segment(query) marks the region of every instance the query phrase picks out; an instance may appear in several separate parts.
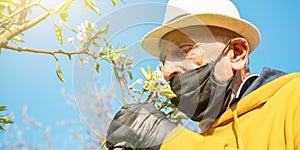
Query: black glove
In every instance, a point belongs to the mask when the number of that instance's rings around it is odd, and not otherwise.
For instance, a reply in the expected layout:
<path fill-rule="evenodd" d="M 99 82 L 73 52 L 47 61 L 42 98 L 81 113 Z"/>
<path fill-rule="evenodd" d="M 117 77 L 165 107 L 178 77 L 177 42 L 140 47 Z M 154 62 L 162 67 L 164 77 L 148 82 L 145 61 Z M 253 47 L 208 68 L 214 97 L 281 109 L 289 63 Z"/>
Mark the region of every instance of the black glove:
<path fill-rule="evenodd" d="M 176 124 L 170 121 L 163 113 L 159 111 L 151 104 L 130 104 L 122 107 L 120 111 L 115 115 L 108 129 L 107 134 L 106 141 L 107 139 L 106 145 L 108 148 L 112 148 L 119 143 L 124 142 L 128 145 L 132 146 L 134 148 L 149 149 L 154 150 L 159 149 L 164 140 L 167 136 L 172 130 L 172 129 L 176 127 Z"/>

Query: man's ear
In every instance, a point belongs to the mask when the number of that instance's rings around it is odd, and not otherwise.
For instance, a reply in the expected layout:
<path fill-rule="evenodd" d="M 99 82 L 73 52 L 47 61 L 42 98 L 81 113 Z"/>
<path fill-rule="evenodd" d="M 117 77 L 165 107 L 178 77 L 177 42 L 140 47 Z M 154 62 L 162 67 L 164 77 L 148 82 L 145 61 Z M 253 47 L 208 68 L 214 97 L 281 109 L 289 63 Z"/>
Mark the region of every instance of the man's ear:
<path fill-rule="evenodd" d="M 241 70 L 245 68 L 247 62 L 249 51 L 249 46 L 247 40 L 243 38 L 233 38 L 231 42 L 230 47 L 232 51 L 230 54 L 230 59 L 231 65 L 233 70 Z"/>

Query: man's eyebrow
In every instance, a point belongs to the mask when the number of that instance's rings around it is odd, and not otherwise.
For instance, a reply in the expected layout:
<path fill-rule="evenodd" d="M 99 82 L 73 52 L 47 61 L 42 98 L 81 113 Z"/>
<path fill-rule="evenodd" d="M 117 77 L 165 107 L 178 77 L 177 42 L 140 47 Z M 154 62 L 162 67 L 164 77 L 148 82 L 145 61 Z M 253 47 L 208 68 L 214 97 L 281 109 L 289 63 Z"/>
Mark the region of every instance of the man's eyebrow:
<path fill-rule="evenodd" d="M 194 42 L 181 42 L 183 43 L 179 43 L 178 46 L 178 47 L 191 46 L 192 46 L 198 43 Z"/>
<path fill-rule="evenodd" d="M 185 44 L 181 44 L 183 45 L 178 46 L 178 48 L 183 50 L 185 48 L 191 48 L 195 46 L 195 44 L 191 44 L 187 43 Z"/>

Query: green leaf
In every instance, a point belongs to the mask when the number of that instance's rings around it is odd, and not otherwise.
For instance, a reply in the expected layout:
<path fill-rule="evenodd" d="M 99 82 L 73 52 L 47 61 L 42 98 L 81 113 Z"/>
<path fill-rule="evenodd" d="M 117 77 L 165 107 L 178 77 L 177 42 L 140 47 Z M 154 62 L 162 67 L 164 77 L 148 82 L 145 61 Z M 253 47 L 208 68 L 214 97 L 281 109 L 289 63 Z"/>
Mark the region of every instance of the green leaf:
<path fill-rule="evenodd" d="M 122 48 L 116 51 L 116 54 L 118 54 L 128 49 L 124 46 Z"/>
<path fill-rule="evenodd" d="M 188 119 L 188 117 L 183 113 L 177 109 L 171 114 L 171 118 L 174 119 L 178 120 L 180 123 L 180 120 L 184 119 Z"/>
<path fill-rule="evenodd" d="M 11 120 L 3 118 L 0 118 L 0 123 L 8 124 L 12 124 L 13 122 Z"/>
<path fill-rule="evenodd" d="M 5 131 L 6 131 L 1 125 L 0 126 L 0 130 Z"/>
<path fill-rule="evenodd" d="M 132 60 L 128 59 L 130 60 L 126 60 L 126 63 L 125 63 L 127 66 L 132 65 Z"/>
<path fill-rule="evenodd" d="M 120 1 L 124 4 L 125 4 L 127 3 L 123 0 Z"/>
<path fill-rule="evenodd" d="M 4 8 L 6 8 L 10 5 L 8 3 L 0 2 L 0 9 L 1 7 L 4 11 Z"/>
<path fill-rule="evenodd" d="M 62 31 L 61 27 L 57 26 L 59 25 L 54 24 L 54 27 L 57 39 L 58 40 L 60 45 L 63 45 L 62 35 Z"/>
<path fill-rule="evenodd" d="M 132 80 L 133 78 L 132 72 L 128 71 L 127 72 L 128 74 L 130 79 Z"/>
<path fill-rule="evenodd" d="M 102 58 L 107 55 L 107 52 L 103 50 L 101 50 L 98 55 L 98 58 Z"/>
<path fill-rule="evenodd" d="M 2 52 L 2 48 L 0 48 L 0 55 Z"/>
<path fill-rule="evenodd" d="M 106 38 L 103 38 L 103 41 L 105 44 L 107 48 L 109 45 L 109 44 Z M 98 33 L 99 35 L 99 32 Z"/>
<path fill-rule="evenodd" d="M 160 71 L 164 70 L 163 69 L 163 65 L 161 64 L 158 66 Z"/>
<path fill-rule="evenodd" d="M 98 63 L 96 63 L 95 69 L 97 72 L 98 74 L 99 72 L 100 64 Z"/>
<path fill-rule="evenodd" d="M 99 149 L 100 150 L 102 150 L 104 147 L 106 143 L 106 140 L 104 140 L 101 144 L 101 145 Z"/>
<path fill-rule="evenodd" d="M 101 16 L 101 13 L 97 6 L 96 7 L 95 3 L 89 0 L 82 0 L 88 8 L 89 8 L 95 12 L 100 16 Z"/>
<path fill-rule="evenodd" d="M 130 104 L 128 100 L 124 97 L 122 98 L 123 100 L 124 105 L 126 105 Z"/>
<path fill-rule="evenodd" d="M 67 22 L 62 21 L 62 25 L 63 25 L 67 28 L 75 33 L 77 33 L 77 31 L 71 27 L 71 26 L 66 23 Z"/>
<path fill-rule="evenodd" d="M 10 4 L 7 8 L 8 13 L 11 14 L 15 11 L 11 8 Z"/>
<path fill-rule="evenodd" d="M 113 5 L 115 8 L 116 4 L 116 0 L 112 0 Z"/>
<path fill-rule="evenodd" d="M 168 88 L 166 88 L 165 91 L 167 94 L 174 94 L 172 90 Z"/>
<path fill-rule="evenodd" d="M 19 1 L 13 0 L 1 0 L 0 5 L 10 5 L 11 4 L 15 6 L 20 6 L 21 3 Z"/>
<path fill-rule="evenodd" d="M 4 11 L 5 7 L 2 6 L 0 1 L 0 18 L 5 18 L 6 17 L 4 13 Z M 5 28 L 4 26 L 3 28 Z M 3 32 L 3 31 L 2 30 L 2 32 Z M 0 32 L 0 34 L 1 34 L 1 33 Z"/>
<path fill-rule="evenodd" d="M 100 46 L 96 41 L 92 41 L 92 44 L 97 47 L 101 47 Z"/>
<path fill-rule="evenodd" d="M 144 90 L 149 91 L 150 90 L 150 86 L 148 82 L 146 80 L 144 83 L 144 88 L 143 86 Z"/>
<path fill-rule="evenodd" d="M 150 74 L 151 70 L 150 66 L 148 66 L 147 69 L 147 73 Z"/>
<path fill-rule="evenodd" d="M 175 94 L 166 94 L 166 96 L 169 100 L 170 99 L 177 97 L 177 95 Z"/>
<path fill-rule="evenodd" d="M 109 24 L 108 23 L 105 27 L 100 29 L 97 34 L 106 34 L 109 28 Z M 106 40 L 105 38 L 104 40 Z"/>
<path fill-rule="evenodd" d="M 176 107 L 176 105 L 171 103 L 168 103 L 167 106 L 173 109 L 177 108 Z"/>
<path fill-rule="evenodd" d="M 161 99 L 160 99 L 156 97 L 152 97 L 151 99 L 156 102 L 161 103 Z"/>
<path fill-rule="evenodd" d="M 59 15 L 62 20 L 66 22 L 69 15 L 67 14 L 69 13 L 63 12 L 59 14 Z"/>
<path fill-rule="evenodd" d="M 59 79 L 63 82 L 65 82 L 64 78 L 63 77 L 61 69 L 60 69 L 58 61 L 56 61 L 56 73 Z"/>
<path fill-rule="evenodd" d="M 69 7 L 73 1 L 74 0 L 67 0 L 65 1 L 56 7 L 55 8 L 53 12 L 55 14 L 65 12 Z"/>
<path fill-rule="evenodd" d="M 116 55 L 112 56 L 113 63 L 114 62 L 118 61 L 117 60 L 117 56 Z"/>
<path fill-rule="evenodd" d="M 142 74 L 147 81 L 149 81 L 151 78 L 150 74 L 147 73 L 144 68 L 140 68 L 140 70 L 142 73 Z"/>
<path fill-rule="evenodd" d="M 14 36 L 11 40 L 15 42 L 24 42 L 24 40 L 18 36 Z"/>
<path fill-rule="evenodd" d="M 90 30 L 92 26 L 92 23 L 89 21 L 87 21 L 87 30 Z"/>
<path fill-rule="evenodd" d="M 163 89 L 160 93 L 161 96 L 165 96 L 169 99 L 171 99 L 177 97 L 177 96 L 171 89 L 170 85 L 167 86 L 167 87 Z"/>
<path fill-rule="evenodd" d="M 8 110 L 6 108 L 6 106 L 0 106 L 0 111 Z"/>

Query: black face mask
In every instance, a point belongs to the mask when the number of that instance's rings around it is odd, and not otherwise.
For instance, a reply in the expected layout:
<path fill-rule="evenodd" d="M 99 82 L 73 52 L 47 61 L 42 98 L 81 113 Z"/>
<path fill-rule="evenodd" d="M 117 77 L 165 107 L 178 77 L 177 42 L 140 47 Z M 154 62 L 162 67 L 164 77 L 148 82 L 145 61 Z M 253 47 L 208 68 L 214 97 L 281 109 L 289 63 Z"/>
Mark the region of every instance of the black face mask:
<path fill-rule="evenodd" d="M 232 90 L 233 77 L 224 82 L 219 81 L 215 78 L 214 74 L 214 70 L 216 63 L 221 57 L 223 53 L 227 48 L 230 43 L 229 42 L 215 62 L 200 67 L 193 70 L 188 71 L 180 75 L 173 77 L 170 82 L 171 88 L 178 97 L 171 99 L 171 102 L 176 105 L 178 109 L 184 113 L 194 121 L 198 121 L 202 132 L 206 131 L 221 114 L 226 111 L 231 96 Z"/>

